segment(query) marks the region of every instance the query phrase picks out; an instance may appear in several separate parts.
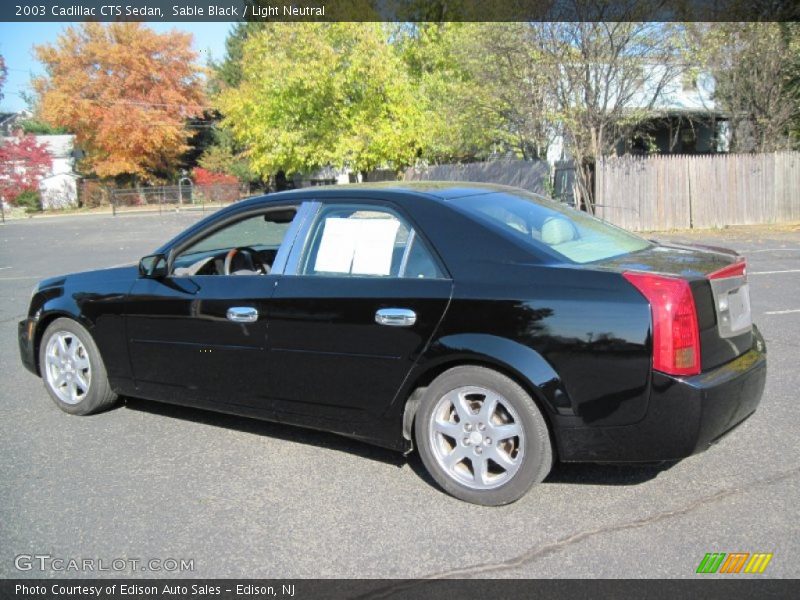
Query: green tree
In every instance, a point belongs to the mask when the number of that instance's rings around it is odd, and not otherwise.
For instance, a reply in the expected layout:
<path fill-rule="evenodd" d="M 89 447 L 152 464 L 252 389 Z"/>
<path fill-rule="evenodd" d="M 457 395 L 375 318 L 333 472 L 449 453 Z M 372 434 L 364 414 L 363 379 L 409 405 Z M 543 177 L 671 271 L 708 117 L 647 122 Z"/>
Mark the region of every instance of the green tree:
<path fill-rule="evenodd" d="M 242 80 L 243 75 L 242 70 L 245 43 L 251 35 L 262 30 L 266 24 L 259 21 L 237 22 L 229 32 L 225 42 L 226 52 L 224 58 L 219 63 L 211 62 L 212 74 L 210 81 L 210 89 L 212 93 L 218 92 L 225 88 L 238 87 Z"/>
<path fill-rule="evenodd" d="M 461 162 L 485 158 L 493 148 L 506 137 L 502 119 L 498 118 L 487 87 L 481 80 L 470 53 L 475 51 L 474 41 L 469 36 L 481 33 L 475 30 L 484 26 L 459 23 L 423 23 L 416 25 L 401 25 L 393 36 L 405 62 L 407 71 L 418 91 L 418 106 L 425 114 L 427 136 L 420 158 L 431 163 Z"/>
<path fill-rule="evenodd" d="M 21 122 L 21 127 L 24 133 L 38 135 L 59 135 L 69 133 L 66 127 L 57 127 L 37 118 L 30 118 Z"/>
<path fill-rule="evenodd" d="M 714 76 L 715 84 L 713 98 L 715 111 L 721 110 L 727 117 L 730 130 L 730 150 L 737 152 L 766 152 L 796 147 L 798 140 L 796 134 L 800 120 L 800 80 L 797 75 L 800 64 L 800 25 L 796 23 L 737 23 L 692 24 L 688 29 L 690 42 L 688 46 L 689 59 Z"/>
<path fill-rule="evenodd" d="M 7 74 L 7 70 L 4 59 L 2 55 L 0 55 L 0 100 L 2 100 L 4 96 L 3 91 L 3 86 L 4 86 Z"/>
<path fill-rule="evenodd" d="M 238 150 L 230 131 L 225 128 L 216 128 L 213 133 L 214 141 L 205 151 L 198 160 L 199 165 L 211 172 L 228 174 L 234 176 L 241 182 L 247 183 L 257 178 L 251 169 L 249 162 L 242 152 Z"/>
<path fill-rule="evenodd" d="M 271 23 L 248 36 L 243 49 L 242 78 L 238 87 L 223 90 L 217 97 L 218 106 L 237 143 L 244 147 L 253 169 L 263 177 L 278 171 L 305 171 L 323 166 L 346 167 L 362 172 L 387 164 L 399 169 L 414 162 L 425 143 L 426 125 L 417 90 L 394 46 L 389 42 L 389 31 L 382 23 Z"/>
<path fill-rule="evenodd" d="M 541 64 L 542 52 L 532 39 L 530 26 L 523 23 L 488 23 L 433 22 L 398 26 L 397 38 L 412 77 L 417 81 L 428 113 L 427 121 L 431 130 L 430 145 L 424 149 L 423 157 L 431 162 L 445 162 L 479 160 L 487 157 L 493 150 L 510 151 L 522 159 L 540 158 L 545 155 L 554 133 L 552 104 L 549 100 L 548 81 Z M 446 7 L 437 7 L 441 11 L 450 8 L 449 2 Z M 437 8 L 435 3 L 428 8 Z"/>
<path fill-rule="evenodd" d="M 549 99 L 567 151 L 576 164 L 576 198 L 592 213 L 594 205 L 593 175 L 595 162 L 602 157 L 615 154 L 618 145 L 629 138 L 641 122 L 658 114 L 657 106 L 666 88 L 679 76 L 683 69 L 676 47 L 674 32 L 669 24 L 637 21 L 645 16 L 644 7 L 633 4 L 620 17 L 620 22 L 594 21 L 534 23 L 530 25 L 529 43 L 540 53 L 539 67 L 546 77 Z M 608 6 L 607 0 L 598 0 L 598 6 Z"/>

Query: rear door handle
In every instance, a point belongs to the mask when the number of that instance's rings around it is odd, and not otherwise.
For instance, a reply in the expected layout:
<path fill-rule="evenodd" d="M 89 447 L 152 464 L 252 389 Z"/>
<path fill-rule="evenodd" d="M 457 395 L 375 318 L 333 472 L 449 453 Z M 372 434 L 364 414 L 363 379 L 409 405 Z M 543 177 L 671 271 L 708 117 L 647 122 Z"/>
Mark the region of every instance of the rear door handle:
<path fill-rule="evenodd" d="M 234 322 L 245 323 L 251 323 L 257 321 L 258 317 L 258 311 L 252 307 L 232 307 L 227 310 L 227 319 Z"/>
<path fill-rule="evenodd" d="M 402 308 L 386 308 L 377 310 L 375 317 L 376 323 L 387 326 L 406 327 L 412 326 L 416 323 L 417 315 L 413 310 Z"/>

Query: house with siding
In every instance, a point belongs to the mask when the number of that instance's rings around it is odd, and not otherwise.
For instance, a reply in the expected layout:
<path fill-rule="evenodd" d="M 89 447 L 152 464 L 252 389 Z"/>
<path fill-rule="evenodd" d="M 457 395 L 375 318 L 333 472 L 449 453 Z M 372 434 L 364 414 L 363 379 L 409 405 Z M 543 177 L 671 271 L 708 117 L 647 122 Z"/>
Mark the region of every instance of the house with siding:
<path fill-rule="evenodd" d="M 77 206 L 78 198 L 78 181 L 80 177 L 75 169 L 78 152 L 75 147 L 75 135 L 36 135 L 35 140 L 46 147 L 52 159 L 52 166 L 49 173 L 41 180 L 39 185 L 43 208 L 48 209 L 67 208 Z M 16 139 L 11 134 L 0 138 L 0 144 Z M 15 131 L 18 127 L 18 122 L 15 120 Z"/>

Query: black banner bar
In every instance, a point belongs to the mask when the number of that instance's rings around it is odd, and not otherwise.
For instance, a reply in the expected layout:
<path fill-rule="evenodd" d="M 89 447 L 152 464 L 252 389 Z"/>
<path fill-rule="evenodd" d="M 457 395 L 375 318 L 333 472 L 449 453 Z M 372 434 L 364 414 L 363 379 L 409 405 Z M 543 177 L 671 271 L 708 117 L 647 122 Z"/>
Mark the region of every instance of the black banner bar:
<path fill-rule="evenodd" d="M 661 600 L 673 600 L 677 598 L 702 598 L 706 600 L 729 600 L 737 598 L 771 599 L 797 597 L 799 589 L 796 580 L 770 580 L 759 577 L 721 578 L 714 576 L 700 576 L 691 580 L 464 580 L 235 580 L 231 579 L 195 580 L 130 580 L 120 579 L 0 580 L 0 598 L 38 600 L 50 599 L 69 600 L 129 600 L 133 599 L 166 600 L 177 598 L 199 600 L 254 600 L 417 599 L 462 597 L 469 598 L 494 598 L 506 600 L 537 600 L 582 598 L 603 599 L 631 598 Z"/>
<path fill-rule="evenodd" d="M 236 21 L 384 21 L 407 22 L 454 21 L 490 22 L 535 21 L 796 21 L 800 15 L 800 4 L 795 0 L 288 0 L 4 0 L 0 5 L 0 21 L 14 22 L 145 21 L 158 22 L 187 21 L 229 22 Z"/>

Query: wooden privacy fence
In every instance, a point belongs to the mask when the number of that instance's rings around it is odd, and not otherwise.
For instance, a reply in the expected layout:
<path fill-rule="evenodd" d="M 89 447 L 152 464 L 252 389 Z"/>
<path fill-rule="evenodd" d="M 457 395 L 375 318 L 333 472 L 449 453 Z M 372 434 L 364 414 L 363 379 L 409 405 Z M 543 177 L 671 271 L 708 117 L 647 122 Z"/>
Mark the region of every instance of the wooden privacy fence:
<path fill-rule="evenodd" d="M 800 221 L 800 152 L 780 152 L 764 154 L 738 154 L 658 156 L 644 158 L 626 157 L 604 159 L 598 162 L 596 172 L 596 215 L 629 230 L 656 230 L 722 227 L 728 225 L 775 223 Z"/>

